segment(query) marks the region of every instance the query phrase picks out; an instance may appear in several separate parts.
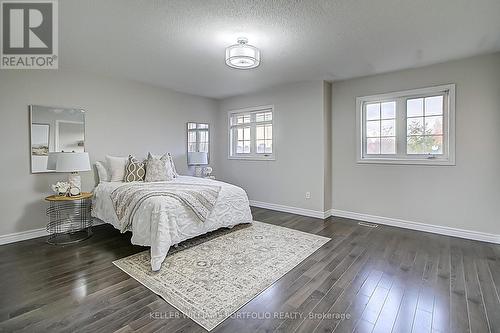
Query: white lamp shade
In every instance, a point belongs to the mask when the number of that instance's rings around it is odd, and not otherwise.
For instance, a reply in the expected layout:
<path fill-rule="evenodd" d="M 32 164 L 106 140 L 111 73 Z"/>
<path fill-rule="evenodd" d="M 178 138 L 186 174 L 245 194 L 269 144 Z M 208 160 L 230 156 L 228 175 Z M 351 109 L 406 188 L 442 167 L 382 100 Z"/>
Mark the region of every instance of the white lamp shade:
<path fill-rule="evenodd" d="M 188 165 L 204 165 L 208 164 L 208 154 L 205 152 L 188 152 Z"/>
<path fill-rule="evenodd" d="M 55 171 L 56 170 L 57 160 L 59 155 L 64 153 L 60 152 L 50 152 L 48 153 L 47 166 L 47 170 L 51 170 Z"/>
<path fill-rule="evenodd" d="M 56 172 L 72 172 L 87 171 L 91 170 L 89 155 L 87 152 L 75 152 L 67 153 L 58 153 L 57 156 L 56 169 L 55 167 Z"/>

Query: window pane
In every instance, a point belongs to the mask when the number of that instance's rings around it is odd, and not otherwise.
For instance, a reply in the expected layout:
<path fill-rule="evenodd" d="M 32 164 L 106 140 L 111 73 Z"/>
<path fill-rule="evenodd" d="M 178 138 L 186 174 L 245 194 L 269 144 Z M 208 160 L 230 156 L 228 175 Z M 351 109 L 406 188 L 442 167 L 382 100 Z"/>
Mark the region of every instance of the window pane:
<path fill-rule="evenodd" d="M 237 140 L 242 140 L 243 138 L 243 128 L 238 128 L 237 131 Z"/>
<path fill-rule="evenodd" d="M 188 123 L 188 129 L 195 129 L 196 127 L 196 123 Z"/>
<path fill-rule="evenodd" d="M 424 117 L 420 117 L 418 118 L 408 118 L 407 121 L 407 134 L 408 136 L 413 135 L 423 135 L 424 133 Z"/>
<path fill-rule="evenodd" d="M 207 152 L 208 154 L 208 143 L 200 143 L 199 147 L 199 151 L 202 152 Z"/>
<path fill-rule="evenodd" d="M 432 96 L 434 97 L 429 97 L 425 98 L 425 114 L 426 116 L 433 115 L 442 115 L 443 113 L 443 96 Z"/>
<path fill-rule="evenodd" d="M 237 154 L 238 153 L 243 153 L 243 143 L 242 141 L 238 141 L 236 149 Z"/>
<path fill-rule="evenodd" d="M 396 141 L 395 137 L 390 137 L 392 138 L 382 138 L 381 141 L 381 154 L 395 154 L 396 152 Z"/>
<path fill-rule="evenodd" d="M 265 153 L 272 154 L 272 140 L 266 140 L 266 144 Z"/>
<path fill-rule="evenodd" d="M 243 153 L 250 153 L 250 141 L 244 141 L 243 149 Z"/>
<path fill-rule="evenodd" d="M 366 120 L 373 120 L 380 119 L 380 103 L 376 103 L 374 104 L 367 104 L 366 107 Z"/>
<path fill-rule="evenodd" d="M 188 152 L 196 152 L 196 143 L 189 143 L 188 146 Z"/>
<path fill-rule="evenodd" d="M 376 120 L 377 121 L 367 121 L 366 124 L 366 137 L 379 137 L 380 135 L 380 121 Z"/>
<path fill-rule="evenodd" d="M 244 139 L 246 140 L 250 140 L 250 129 L 251 128 L 247 127 L 245 128 L 244 129 Z"/>
<path fill-rule="evenodd" d="M 265 129 L 265 135 L 266 139 L 272 139 L 272 125 L 267 125 Z"/>
<path fill-rule="evenodd" d="M 380 154 L 380 138 L 368 138 L 367 140 L 366 153 L 369 154 Z"/>
<path fill-rule="evenodd" d="M 407 138 L 407 154 L 443 154 L 443 140 L 442 136 L 412 136 Z"/>
<path fill-rule="evenodd" d="M 188 142 L 191 143 L 197 142 L 196 141 L 196 132 L 192 131 L 188 132 Z"/>
<path fill-rule="evenodd" d="M 407 117 L 423 116 L 423 98 L 419 98 L 415 99 L 408 99 L 407 102 Z"/>
<path fill-rule="evenodd" d="M 240 115 L 242 116 L 237 116 L 237 124 L 249 123 L 250 121 L 250 115 Z"/>
<path fill-rule="evenodd" d="M 395 118 L 396 116 L 396 102 L 387 102 L 381 104 L 381 115 L 382 119 L 388 119 Z"/>
<path fill-rule="evenodd" d="M 198 124 L 198 128 L 201 129 L 208 129 L 208 124 Z"/>
<path fill-rule="evenodd" d="M 265 151 L 266 145 L 264 140 L 257 140 L 256 143 L 257 149 L 257 153 L 265 153 Z"/>
<path fill-rule="evenodd" d="M 199 138 L 200 142 L 208 142 L 208 132 L 206 131 L 199 131 Z"/>
<path fill-rule="evenodd" d="M 443 134 L 443 116 L 434 116 L 430 117 L 425 117 L 425 130 L 426 134 L 435 134 L 439 135 Z"/>
<path fill-rule="evenodd" d="M 394 119 L 390 120 L 382 120 L 381 123 L 381 136 L 395 136 L 395 126 L 396 120 Z"/>
<path fill-rule="evenodd" d="M 256 140 L 264 140 L 265 138 L 265 130 L 264 126 L 256 126 Z"/>

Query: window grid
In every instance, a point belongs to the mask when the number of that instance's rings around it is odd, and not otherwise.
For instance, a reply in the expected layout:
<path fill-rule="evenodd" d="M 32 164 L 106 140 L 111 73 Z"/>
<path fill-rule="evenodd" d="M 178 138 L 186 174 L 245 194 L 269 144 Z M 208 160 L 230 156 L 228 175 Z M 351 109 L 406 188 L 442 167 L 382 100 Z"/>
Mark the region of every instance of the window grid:
<path fill-rule="evenodd" d="M 365 149 L 366 153 L 370 155 L 387 155 L 396 153 L 396 132 L 397 128 L 396 121 L 396 101 L 386 101 L 384 102 L 367 103 L 365 109 L 365 134 L 366 132 Z M 368 131 L 369 128 L 376 128 L 377 130 L 374 135 Z M 371 115 L 368 117 L 369 109 L 371 109 Z"/>
<path fill-rule="evenodd" d="M 358 123 L 357 127 L 358 137 L 358 163 L 428 164 L 454 165 L 455 128 L 454 124 L 455 114 L 455 84 L 450 84 L 436 87 L 422 88 L 406 91 L 356 98 Z M 382 106 L 391 101 L 395 107 L 395 112 L 389 115 L 381 112 Z M 392 151 L 386 150 L 389 145 Z M 416 108 L 419 102 L 421 106 Z"/>
<path fill-rule="evenodd" d="M 188 152 L 204 152 L 209 153 L 209 124 L 192 123 L 188 123 Z"/>
<path fill-rule="evenodd" d="M 406 150 L 407 154 L 423 154 L 442 155 L 444 152 L 443 148 L 444 136 L 444 95 L 436 95 L 434 96 L 430 96 L 414 98 L 410 98 L 406 100 L 406 109 L 407 139 Z M 410 112 L 408 105 L 412 101 L 419 102 L 421 111 L 421 113 L 416 115 L 408 115 Z M 439 112 L 432 111 L 427 112 L 428 105 L 427 101 L 432 99 L 435 100 L 440 98 Z M 427 119 L 434 119 L 434 127 L 428 123 Z M 438 125 L 436 127 L 436 120 Z"/>
<path fill-rule="evenodd" d="M 229 137 L 230 139 L 230 150 L 229 157 L 239 157 L 251 159 L 274 159 L 273 136 L 273 109 L 270 107 L 262 109 L 255 108 L 245 112 L 230 113 L 229 123 L 230 127 Z"/>

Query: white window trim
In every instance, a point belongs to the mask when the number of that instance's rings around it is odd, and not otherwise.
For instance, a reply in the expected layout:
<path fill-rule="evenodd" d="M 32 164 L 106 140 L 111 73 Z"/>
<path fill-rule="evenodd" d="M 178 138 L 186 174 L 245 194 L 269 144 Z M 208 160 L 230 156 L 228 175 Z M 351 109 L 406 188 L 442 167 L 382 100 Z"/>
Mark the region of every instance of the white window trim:
<path fill-rule="evenodd" d="M 276 115 L 274 105 L 263 105 L 261 106 L 251 107 L 239 109 L 236 109 L 228 111 L 227 129 L 228 137 L 228 160 L 246 160 L 269 161 L 276 161 Z M 272 154 L 258 154 L 254 152 L 247 154 L 242 154 L 232 155 L 231 128 L 231 120 L 233 115 L 243 113 L 253 113 L 266 110 L 271 110 L 272 114 L 272 138 L 273 150 Z M 252 141 L 251 139 L 252 146 L 255 141 L 255 133 L 251 133 Z M 255 149 L 255 146 L 250 149 Z"/>
<path fill-rule="evenodd" d="M 359 97 L 356 98 L 356 160 L 358 164 L 391 164 L 414 165 L 455 165 L 455 84 L 447 84 L 443 85 L 416 89 L 374 95 Z M 445 130 L 448 134 L 445 139 L 445 148 L 447 152 L 443 157 L 428 158 L 421 155 L 416 156 L 413 158 L 408 155 L 400 156 L 396 157 L 392 156 L 387 157 L 379 156 L 368 157 L 364 155 L 364 122 L 363 107 L 365 103 L 370 102 L 397 99 L 403 97 L 417 97 L 420 95 L 437 94 L 447 92 L 448 96 L 448 100 L 444 99 L 444 103 L 449 103 L 444 107 L 447 108 L 444 125 Z M 406 137 L 406 124 L 397 123 L 397 131 L 396 135 L 402 135 L 402 129 L 404 129 L 404 136 Z M 401 117 L 397 117 L 396 121 L 401 120 Z"/>

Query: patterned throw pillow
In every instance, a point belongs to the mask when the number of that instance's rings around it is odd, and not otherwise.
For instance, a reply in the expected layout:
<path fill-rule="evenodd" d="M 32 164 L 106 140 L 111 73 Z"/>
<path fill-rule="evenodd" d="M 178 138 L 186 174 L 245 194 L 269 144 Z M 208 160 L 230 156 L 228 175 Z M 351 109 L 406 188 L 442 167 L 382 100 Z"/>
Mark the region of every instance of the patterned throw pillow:
<path fill-rule="evenodd" d="M 146 173 L 145 180 L 146 182 L 169 181 L 175 178 L 170 161 L 168 153 L 160 157 L 154 156 L 149 152 L 146 164 Z"/>
<path fill-rule="evenodd" d="M 176 170 L 172 155 L 169 153 L 167 153 L 171 167 L 173 174 L 173 178 L 177 178 L 179 176 Z"/>
<path fill-rule="evenodd" d="M 139 181 L 143 181 L 145 177 L 146 171 L 144 162 L 141 162 L 131 155 L 129 155 L 125 171 L 124 181 L 127 182 Z"/>

